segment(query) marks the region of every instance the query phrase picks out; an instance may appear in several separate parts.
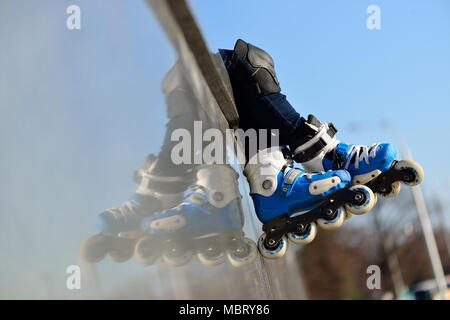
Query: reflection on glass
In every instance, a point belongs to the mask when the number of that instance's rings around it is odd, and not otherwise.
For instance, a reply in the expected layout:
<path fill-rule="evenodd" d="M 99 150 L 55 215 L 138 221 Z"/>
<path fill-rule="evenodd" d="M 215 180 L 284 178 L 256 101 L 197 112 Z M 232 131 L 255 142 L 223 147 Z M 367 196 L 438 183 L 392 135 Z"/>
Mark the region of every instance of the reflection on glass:
<path fill-rule="evenodd" d="M 97 219 L 97 227 L 100 233 L 85 240 L 81 247 L 81 256 L 86 262 L 95 263 L 99 262 L 107 256 L 115 262 L 124 262 L 135 256 L 143 265 L 151 265 L 160 259 L 170 266 L 186 265 L 195 254 L 202 265 L 209 266 L 223 263 L 227 260 L 236 268 L 253 262 L 257 255 L 257 250 L 254 242 L 246 237 L 242 229 L 244 225 L 244 217 L 238 185 L 238 174 L 228 165 L 225 140 L 223 139 L 221 147 L 213 152 L 215 161 L 211 164 L 199 163 L 196 159 L 210 143 L 202 141 L 203 132 L 216 126 L 215 121 L 205 113 L 210 107 L 201 104 L 185 75 L 186 70 L 179 60 L 168 73 L 162 83 L 169 120 L 164 141 L 158 156 L 150 154 L 145 163 L 135 174 L 137 189 L 132 199 L 115 208 L 108 209 L 100 214 Z M 175 148 L 181 142 L 172 135 L 177 130 L 198 141 L 198 126 L 201 122 L 200 143 L 193 141 L 190 145 L 193 149 L 182 164 L 175 164 L 173 160 Z"/>

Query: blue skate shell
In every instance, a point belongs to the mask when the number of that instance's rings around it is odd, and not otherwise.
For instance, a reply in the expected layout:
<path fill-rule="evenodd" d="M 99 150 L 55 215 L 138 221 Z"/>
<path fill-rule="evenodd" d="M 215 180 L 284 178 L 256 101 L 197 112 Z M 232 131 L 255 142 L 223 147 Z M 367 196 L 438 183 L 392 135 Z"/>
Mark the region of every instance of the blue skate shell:
<path fill-rule="evenodd" d="M 150 216 L 143 219 L 140 225 L 141 229 L 146 231 L 151 234 L 166 234 L 176 232 L 194 232 L 204 230 L 214 231 L 227 230 L 237 230 L 242 229 L 244 222 L 242 209 L 240 199 L 234 199 L 223 208 L 217 208 L 209 203 L 205 195 L 197 192 L 193 192 L 188 194 L 181 204 L 174 208 Z M 183 216 L 186 220 L 186 225 L 179 229 L 172 230 L 168 229 L 153 229 L 149 226 L 153 221 L 177 215 Z"/>
<path fill-rule="evenodd" d="M 369 156 L 369 165 L 363 160 L 359 162 L 359 169 L 355 169 L 355 164 L 353 159 L 346 170 L 353 176 L 367 173 L 377 169 L 382 172 L 386 171 L 390 168 L 393 161 L 395 160 L 397 153 L 396 149 L 390 143 L 384 143 L 379 145 L 377 150 L 375 159 Z M 342 154 L 346 158 L 348 157 L 351 147 L 354 145 L 352 144 L 339 143 L 335 150 L 335 153 Z M 323 167 L 327 170 L 331 170 L 333 166 L 332 160 L 325 157 L 323 160 Z"/>
<path fill-rule="evenodd" d="M 122 232 L 138 230 L 143 216 L 150 213 L 145 203 L 153 200 L 153 198 L 145 195 L 135 194 L 129 201 L 121 205 L 120 207 L 107 210 L 99 214 L 96 221 L 96 227 L 102 232 L 111 236 L 115 236 Z"/>
<path fill-rule="evenodd" d="M 304 176 L 297 176 L 292 185 L 286 185 L 283 172 L 280 172 L 277 177 L 277 189 L 270 197 L 266 197 L 259 194 L 252 194 L 254 204 L 256 213 L 260 221 L 264 223 L 284 214 L 291 216 L 297 213 L 310 210 L 317 206 L 320 201 L 325 197 L 338 190 L 346 187 L 350 184 L 351 178 L 350 174 L 345 170 L 338 170 L 334 171 L 329 171 L 322 174 L 312 174 L 311 180 Z M 310 195 L 309 188 L 311 182 L 326 179 L 332 177 L 339 177 L 341 182 L 324 193 L 317 195 Z M 288 173 L 292 171 L 297 169 L 291 169 Z"/>

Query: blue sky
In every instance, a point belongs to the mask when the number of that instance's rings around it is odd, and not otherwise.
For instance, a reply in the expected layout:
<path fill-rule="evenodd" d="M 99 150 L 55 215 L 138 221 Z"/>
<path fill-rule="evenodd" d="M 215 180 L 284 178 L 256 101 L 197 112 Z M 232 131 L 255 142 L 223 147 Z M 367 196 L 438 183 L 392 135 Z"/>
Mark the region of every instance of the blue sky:
<path fill-rule="evenodd" d="M 131 175 L 144 161 L 147 153 L 158 153 L 165 131 L 166 116 L 160 82 L 177 57 L 157 23 L 143 1 L 109 0 L 107 7 L 103 1 L 83 0 L 47 0 L 33 1 L 1 0 L 0 5 L 0 126 L 0 254 L 0 297 L 79 297 L 64 289 L 66 267 L 77 262 L 78 247 L 83 239 L 95 233 L 95 216 L 106 208 L 118 206 L 135 191 Z M 443 187 L 442 198 L 448 192 L 450 171 L 443 164 L 450 156 L 447 144 L 450 124 L 450 1 L 218 1 L 194 0 L 193 4 L 212 47 L 232 48 L 237 38 L 242 38 L 266 50 L 273 56 L 283 91 L 300 114 L 314 113 L 321 120 L 334 122 L 342 140 L 362 144 L 394 140 L 393 133 L 380 129 L 379 122 L 385 118 L 400 130 L 415 156 L 425 169 L 425 187 L 436 181 Z M 152 268 L 141 268 L 133 261 L 124 265 L 105 263 L 98 267 L 111 288 L 127 276 L 153 272 Z M 79 4 L 82 11 L 82 30 L 69 32 L 65 26 L 67 5 Z M 370 31 L 366 28 L 366 9 L 369 4 L 377 4 L 381 7 L 382 30 Z M 51 277 L 50 285 L 42 280 Z"/>

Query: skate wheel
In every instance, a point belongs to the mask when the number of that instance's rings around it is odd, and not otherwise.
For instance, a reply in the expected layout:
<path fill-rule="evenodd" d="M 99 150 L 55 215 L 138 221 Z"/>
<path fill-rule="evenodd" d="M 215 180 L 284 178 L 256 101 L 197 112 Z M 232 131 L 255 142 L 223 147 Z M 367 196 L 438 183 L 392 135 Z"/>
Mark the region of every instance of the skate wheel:
<path fill-rule="evenodd" d="M 197 252 L 197 257 L 200 262 L 201 263 L 206 266 L 215 266 L 221 264 L 225 261 L 226 258 L 220 242 L 218 239 L 213 240 L 209 238 L 206 248 L 202 249 Z"/>
<path fill-rule="evenodd" d="M 175 267 L 184 265 L 188 263 L 191 259 L 193 255 L 193 251 L 190 249 L 186 249 L 181 246 L 179 247 L 175 246 L 171 246 L 169 247 L 164 249 L 162 254 L 162 258 L 165 263 L 169 266 Z"/>
<path fill-rule="evenodd" d="M 108 250 L 108 254 L 111 260 L 115 262 L 120 263 L 127 261 L 133 256 L 134 252 L 134 248 L 136 241 L 134 240 L 123 238 L 113 238 L 113 246 Z"/>
<path fill-rule="evenodd" d="M 142 238 L 136 243 L 134 251 L 135 256 L 138 262 L 144 265 L 151 265 L 156 262 L 156 261 L 160 255 L 160 247 L 159 243 L 149 236 L 147 236 Z"/>
<path fill-rule="evenodd" d="M 214 266 L 222 264 L 226 259 L 224 252 L 221 252 L 214 255 L 209 252 L 203 252 L 203 251 L 197 253 L 197 257 L 200 263 L 206 266 Z"/>
<path fill-rule="evenodd" d="M 354 214 L 360 215 L 366 213 L 372 209 L 375 203 L 375 198 L 373 193 L 371 189 L 366 186 L 362 185 L 355 185 L 351 187 L 350 186 L 350 190 L 353 190 L 357 192 L 359 196 L 363 196 L 360 204 L 355 204 L 347 203 L 345 204 L 345 208 L 349 213 Z"/>
<path fill-rule="evenodd" d="M 99 262 L 104 259 L 108 252 L 108 236 L 102 234 L 98 234 L 90 237 L 83 242 L 80 248 L 80 256 L 82 260 L 88 263 L 94 264 Z"/>
<path fill-rule="evenodd" d="M 312 223 L 308 224 L 305 231 L 301 233 L 288 233 L 288 236 L 289 240 L 295 244 L 300 245 L 304 245 L 308 244 L 314 240 L 317 234 L 317 226 L 315 222 L 310 222 Z"/>
<path fill-rule="evenodd" d="M 373 193 L 374 195 L 374 205 L 373 206 L 375 207 L 377 203 L 378 199 L 377 193 Z"/>
<path fill-rule="evenodd" d="M 266 238 L 266 234 L 264 233 L 259 237 L 258 242 L 258 249 L 262 256 L 269 259 L 278 259 L 284 256 L 287 250 L 288 244 L 288 242 L 285 236 L 282 237 L 277 247 L 273 249 L 270 249 L 266 248 L 265 244 Z"/>
<path fill-rule="evenodd" d="M 227 252 L 227 258 L 231 265 L 235 267 L 242 267 L 246 265 L 251 264 L 256 259 L 258 250 L 254 241 L 248 238 L 244 238 L 239 245 L 232 249 Z"/>
<path fill-rule="evenodd" d="M 424 172 L 422 167 L 416 162 L 412 160 L 402 160 L 397 162 L 393 167 L 397 170 L 403 170 L 405 171 L 405 175 L 403 179 L 402 180 L 403 183 L 409 186 L 415 186 L 421 183 L 424 177 Z"/>
<path fill-rule="evenodd" d="M 392 198 L 398 195 L 399 191 L 400 193 L 401 186 L 399 181 L 396 181 L 391 184 L 391 191 L 388 193 L 380 193 L 380 195 L 386 198 Z"/>
<path fill-rule="evenodd" d="M 341 208 L 338 208 L 337 211 L 335 218 L 331 219 L 327 219 L 321 218 L 317 220 L 317 223 L 322 229 L 327 230 L 334 230 L 340 227 L 341 227 L 344 222 L 345 218 L 345 209 Z"/>

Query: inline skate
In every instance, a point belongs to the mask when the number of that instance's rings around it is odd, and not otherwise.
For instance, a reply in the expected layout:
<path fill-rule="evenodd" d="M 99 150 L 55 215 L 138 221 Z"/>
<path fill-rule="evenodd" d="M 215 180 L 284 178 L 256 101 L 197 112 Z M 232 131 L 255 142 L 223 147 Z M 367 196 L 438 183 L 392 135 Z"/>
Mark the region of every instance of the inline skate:
<path fill-rule="evenodd" d="M 107 254 L 114 262 L 124 262 L 130 259 L 134 253 L 134 248 L 137 241 L 142 235 L 140 228 L 140 224 L 143 218 L 152 214 L 174 206 L 183 199 L 183 193 L 187 186 L 187 178 L 179 176 L 166 176 L 158 175 L 156 168 L 158 160 L 155 156 L 149 155 L 145 165 L 136 172 L 134 178 L 138 186 L 136 193 L 131 199 L 118 207 L 109 209 L 99 214 L 96 225 L 101 232 L 85 240 L 81 246 L 80 253 L 82 259 L 89 263 L 96 263 L 102 261 Z"/>
<path fill-rule="evenodd" d="M 153 264 L 159 256 L 167 264 L 171 266 L 179 266 L 188 263 L 194 254 L 203 265 L 210 266 L 221 264 L 227 259 L 235 268 L 251 263 L 257 255 L 256 245 L 252 240 L 245 238 L 242 230 L 244 219 L 241 204 L 241 196 L 238 189 L 237 180 L 238 175 L 232 168 L 226 165 L 202 165 L 197 168 L 195 181 L 182 202 L 176 207 L 154 215 L 144 218 L 141 223 L 141 229 L 147 234 L 139 240 L 135 248 L 135 253 L 137 260 L 146 265 Z"/>
<path fill-rule="evenodd" d="M 285 254 L 288 244 L 288 239 L 295 244 L 308 244 L 315 238 L 317 231 L 317 225 L 326 230 L 334 230 L 342 225 L 346 217 L 346 211 L 350 214 L 362 214 L 370 211 L 374 204 L 374 196 L 370 188 L 362 185 L 356 185 L 349 187 L 351 180 L 350 174 L 345 170 L 328 171 L 312 174 L 296 168 L 287 160 L 281 148 L 277 147 L 261 150 L 251 158 L 245 168 L 244 173 L 249 182 L 256 213 L 259 219 L 263 224 L 263 232 L 258 241 L 258 249 L 264 257 L 272 259 L 280 258 Z"/>
<path fill-rule="evenodd" d="M 397 151 L 390 143 L 375 143 L 369 146 L 343 143 L 336 139 L 337 130 L 331 123 L 327 124 L 316 119 L 313 115 L 309 115 L 307 120 L 303 122 L 298 133 L 300 138 L 290 145 L 293 154 L 294 160 L 302 165 L 307 172 L 327 170 L 345 169 L 351 174 L 353 184 L 364 184 L 371 188 L 375 193 L 388 198 L 396 196 L 400 190 L 400 182 L 410 186 L 418 185 L 423 180 L 424 174 L 422 167 L 416 162 L 412 160 L 396 160 Z"/>

